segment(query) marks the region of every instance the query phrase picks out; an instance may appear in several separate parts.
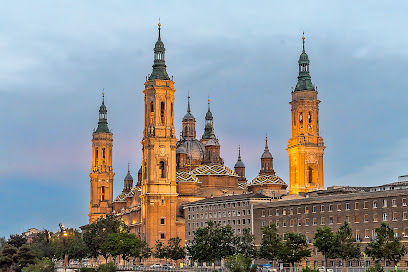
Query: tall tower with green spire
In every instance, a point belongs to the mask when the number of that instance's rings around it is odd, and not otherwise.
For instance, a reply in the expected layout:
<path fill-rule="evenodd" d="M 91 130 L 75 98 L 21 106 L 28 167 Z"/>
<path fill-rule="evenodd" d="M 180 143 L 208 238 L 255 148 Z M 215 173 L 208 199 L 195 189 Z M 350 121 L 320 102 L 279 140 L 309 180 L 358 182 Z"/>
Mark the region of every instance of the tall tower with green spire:
<path fill-rule="evenodd" d="M 318 93 L 315 87 L 312 83 L 309 68 L 310 61 L 305 49 L 305 38 L 303 35 L 303 49 L 298 61 L 299 71 L 298 80 L 295 89 L 292 93 L 291 109 L 292 115 L 292 136 L 289 141 L 287 150 L 289 155 L 289 172 L 290 184 L 289 193 L 294 194 L 322 189 L 324 189 L 323 176 L 323 154 L 325 147 L 323 142 L 323 138 L 319 135 L 319 106 L 320 101 L 316 98 Z"/>
<path fill-rule="evenodd" d="M 90 175 L 90 183 L 91 187 L 89 220 L 90 224 L 100 217 L 104 217 L 112 212 L 113 206 L 113 179 L 114 175 L 112 164 L 112 159 L 113 133 L 108 129 L 107 114 L 107 109 L 104 103 L 104 93 L 102 93 L 102 103 L 99 110 L 99 119 L 97 129 L 93 131 L 92 148 L 92 165 Z"/>

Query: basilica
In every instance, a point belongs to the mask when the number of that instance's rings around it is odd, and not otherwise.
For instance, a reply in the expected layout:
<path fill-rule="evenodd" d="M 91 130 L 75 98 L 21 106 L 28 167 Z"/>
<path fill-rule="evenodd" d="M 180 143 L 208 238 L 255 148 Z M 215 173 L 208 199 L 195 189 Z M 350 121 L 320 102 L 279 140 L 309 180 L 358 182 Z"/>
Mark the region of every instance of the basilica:
<path fill-rule="evenodd" d="M 273 167 L 273 157 L 268 148 L 267 137 L 265 141 L 265 149 L 260 151 L 260 168 L 259 175 L 248 181 L 245 175 L 245 168 L 239 149 L 237 161 L 233 169 L 225 165 L 221 155 L 222 140 L 216 136 L 216 124 L 208 101 L 208 110 L 205 116 L 205 126 L 201 137 L 197 137 L 196 120 L 191 110 L 189 96 L 186 113 L 182 119 L 182 130 L 178 140 L 176 136 L 174 117 L 175 82 L 168 76 L 165 60 L 165 48 L 161 35 L 161 25 L 159 24 L 157 41 L 154 48 L 154 59 L 153 68 L 144 85 L 144 125 L 142 145 L 142 163 L 135 182 L 129 170 L 125 175 L 122 192 L 117 196 L 113 197 L 113 183 L 115 174 L 112 166 L 113 142 L 113 135 L 108 126 L 106 105 L 103 97 L 99 112 L 99 122 L 92 135 L 92 163 L 90 175 L 90 198 L 89 219 L 90 223 L 109 214 L 113 214 L 123 219 L 132 232 L 152 246 L 158 241 L 164 242 L 173 237 L 179 237 L 185 242 L 185 220 L 183 207 L 190 202 L 218 197 L 248 194 L 261 194 L 272 199 L 280 199 L 284 196 L 324 189 L 323 180 L 323 152 L 325 147 L 319 133 L 317 92 L 311 81 L 309 70 L 309 58 L 305 51 L 305 44 L 303 36 L 303 50 L 299 59 L 299 72 L 297 85 L 292 94 L 292 136 L 289 141 L 287 150 L 289 155 L 289 187 L 276 173 Z"/>

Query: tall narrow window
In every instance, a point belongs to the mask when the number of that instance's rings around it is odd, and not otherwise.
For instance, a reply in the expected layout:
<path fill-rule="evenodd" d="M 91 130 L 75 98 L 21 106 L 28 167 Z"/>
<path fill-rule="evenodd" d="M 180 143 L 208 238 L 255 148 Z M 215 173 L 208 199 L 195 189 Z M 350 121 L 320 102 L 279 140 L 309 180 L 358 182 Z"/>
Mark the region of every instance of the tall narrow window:
<path fill-rule="evenodd" d="M 95 151 L 95 163 L 94 161 L 95 166 L 98 166 L 98 154 L 99 156 L 98 152 L 98 148 L 96 148 Z"/>
<path fill-rule="evenodd" d="M 102 148 L 102 165 L 105 165 L 106 152 L 105 148 Z"/>
<path fill-rule="evenodd" d="M 101 189 L 101 201 L 104 201 L 105 199 L 105 186 L 102 186 Z"/>
<path fill-rule="evenodd" d="M 159 170 L 160 168 L 160 178 L 165 178 L 165 163 L 162 161 L 160 161 Z"/>
<path fill-rule="evenodd" d="M 174 123 L 174 114 L 173 103 L 171 103 L 171 124 L 173 127 Z"/>
<path fill-rule="evenodd" d="M 189 127 L 185 126 L 184 131 L 185 136 L 187 137 L 188 133 L 188 128 Z"/>
<path fill-rule="evenodd" d="M 154 105 L 153 100 L 150 104 L 150 124 L 153 124 L 154 122 Z"/>
<path fill-rule="evenodd" d="M 161 124 L 165 124 L 165 103 L 163 102 L 161 102 Z"/>
<path fill-rule="evenodd" d="M 310 166 L 308 170 L 309 172 L 309 178 L 308 176 L 309 180 L 310 185 L 313 181 L 313 171 L 311 167 Z"/>

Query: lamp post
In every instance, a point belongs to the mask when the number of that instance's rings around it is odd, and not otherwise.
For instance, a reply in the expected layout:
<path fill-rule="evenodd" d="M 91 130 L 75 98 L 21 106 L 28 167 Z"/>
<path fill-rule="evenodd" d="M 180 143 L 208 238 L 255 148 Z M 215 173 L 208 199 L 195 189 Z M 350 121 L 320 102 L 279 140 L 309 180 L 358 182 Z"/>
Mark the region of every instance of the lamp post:
<path fill-rule="evenodd" d="M 63 243 L 64 250 L 65 250 L 66 244 L 66 238 L 68 235 L 67 231 L 63 224 L 60 223 L 59 225 L 61 234 L 62 235 Z M 66 271 L 66 267 L 68 264 L 68 254 L 65 253 L 64 260 L 64 271 Z"/>

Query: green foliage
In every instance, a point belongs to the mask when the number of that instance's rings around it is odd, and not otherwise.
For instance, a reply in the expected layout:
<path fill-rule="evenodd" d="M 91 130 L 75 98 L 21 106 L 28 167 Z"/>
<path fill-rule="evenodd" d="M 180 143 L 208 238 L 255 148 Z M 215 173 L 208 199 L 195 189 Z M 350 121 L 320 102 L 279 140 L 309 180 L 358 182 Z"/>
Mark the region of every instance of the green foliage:
<path fill-rule="evenodd" d="M 83 239 L 89 250 L 89 255 L 96 258 L 99 254 L 107 258 L 108 253 L 102 249 L 102 246 L 107 239 L 109 234 L 123 232 L 127 232 L 127 227 L 123 220 L 118 220 L 114 215 L 110 215 L 105 218 L 100 218 L 96 221 L 86 227 L 83 234 Z"/>
<path fill-rule="evenodd" d="M 205 262 L 209 263 L 213 262 L 218 259 L 224 258 L 233 255 L 235 250 L 234 239 L 234 234 L 232 229 L 230 225 L 224 226 L 223 227 L 218 224 L 216 224 L 212 221 L 209 221 L 207 226 L 203 228 L 198 228 L 195 233 L 194 239 L 192 240 L 191 244 L 186 247 L 191 256 L 193 260 L 201 262 Z"/>
<path fill-rule="evenodd" d="M 53 258 L 55 255 L 55 246 L 51 239 L 49 238 L 53 235 L 52 234 L 46 230 L 44 230 L 34 235 L 30 243 L 30 246 L 36 254 L 38 258 L 44 258 L 42 257 Z"/>
<path fill-rule="evenodd" d="M 163 244 L 162 242 L 158 241 L 157 240 L 154 249 L 153 256 L 160 259 L 167 258 L 167 255 L 166 248 Z"/>
<path fill-rule="evenodd" d="M 129 261 L 129 257 L 139 257 L 141 249 L 140 250 L 141 245 L 141 241 L 133 234 L 126 233 L 113 233 L 109 234 L 106 240 L 102 246 L 102 250 L 110 255 L 114 258 L 121 255 L 124 260 Z"/>
<path fill-rule="evenodd" d="M 54 264 L 51 260 L 47 258 L 44 258 L 40 260 L 37 260 L 35 264 L 31 264 L 26 267 L 22 269 L 22 272 L 54 272 Z"/>
<path fill-rule="evenodd" d="M 236 236 L 236 242 L 235 240 L 236 250 L 237 254 L 241 254 L 246 257 L 252 258 L 256 258 L 257 256 L 257 251 L 254 244 L 254 236 L 251 232 L 250 228 L 244 228 L 241 236 Z"/>
<path fill-rule="evenodd" d="M 387 260 L 391 261 L 395 264 L 399 262 L 404 255 L 405 255 L 407 251 L 405 247 L 398 238 L 394 236 L 394 231 L 390 228 L 388 224 L 384 222 L 382 222 L 380 227 L 375 230 L 377 235 L 376 239 L 368 244 L 364 252 L 370 257 L 374 259 L 377 263 L 380 261 L 387 261 Z"/>
<path fill-rule="evenodd" d="M 303 268 L 302 271 L 303 272 L 319 272 L 319 269 L 317 268 L 312 268 L 308 266 L 307 266 Z"/>
<path fill-rule="evenodd" d="M 180 245 L 181 239 L 178 237 L 174 237 L 176 238 L 170 238 L 168 242 L 168 246 L 166 248 L 167 258 L 176 261 L 180 259 L 184 259 L 185 257 L 185 247 L 181 247 Z"/>
<path fill-rule="evenodd" d="M 80 268 L 79 272 L 96 272 L 96 269 L 94 268 L 93 268 L 84 267 Z"/>
<path fill-rule="evenodd" d="M 141 241 L 140 250 L 140 254 L 139 256 L 140 260 L 149 258 L 152 254 L 151 250 L 148 246 L 147 242 L 145 241 Z"/>
<path fill-rule="evenodd" d="M 322 227 L 324 228 L 317 227 L 315 235 L 313 244 L 322 254 L 325 258 L 325 263 L 328 264 L 327 260 L 328 258 L 333 259 L 337 257 L 338 253 L 338 248 L 336 236 L 335 234 L 330 227 L 326 226 Z"/>
<path fill-rule="evenodd" d="M 278 259 L 279 254 L 279 250 L 281 247 L 282 242 L 282 238 L 279 234 L 278 230 L 275 224 L 273 224 L 266 226 L 262 227 L 262 234 L 263 234 L 259 255 L 261 258 L 273 261 Z"/>
<path fill-rule="evenodd" d="M 384 272 L 384 268 L 378 263 L 376 263 L 375 266 L 371 267 L 370 267 L 365 271 L 368 272 Z"/>
<path fill-rule="evenodd" d="M 351 260 L 354 259 L 358 259 L 361 255 L 361 253 L 360 244 L 356 244 L 352 232 L 352 230 L 348 222 L 346 221 L 343 225 L 342 224 L 336 234 L 336 240 L 337 254 L 336 252 L 337 257 L 345 261 Z"/>
<path fill-rule="evenodd" d="M 8 271 L 13 263 L 13 257 L 17 252 L 17 248 L 11 245 L 7 244 L 5 244 L 2 248 L 1 252 L 0 253 L 0 269 L 3 271 Z"/>
<path fill-rule="evenodd" d="M 97 271 L 100 272 L 116 272 L 116 267 L 114 263 L 112 262 L 111 262 L 104 264 L 100 265 Z"/>
<path fill-rule="evenodd" d="M 6 237 L 0 237 L 0 251 L 4 244 L 5 245 L 7 242 L 5 238 Z"/>
<path fill-rule="evenodd" d="M 16 254 L 13 257 L 13 270 L 20 272 L 22 269 L 30 264 L 34 264 L 36 256 L 34 251 L 27 245 L 23 245 L 18 249 Z"/>
<path fill-rule="evenodd" d="M 27 243 L 27 238 L 23 235 L 16 234 L 14 235 L 10 235 L 9 239 L 8 239 L 7 243 L 17 248 L 19 248 L 25 244 Z"/>
<path fill-rule="evenodd" d="M 297 233 L 288 232 L 286 235 L 286 240 L 282 244 L 278 254 L 280 260 L 292 264 L 293 267 L 295 263 L 306 258 L 312 256 L 307 244 L 305 235 Z"/>
<path fill-rule="evenodd" d="M 255 272 L 257 271 L 257 267 L 256 265 L 252 266 L 252 259 L 241 254 L 237 254 L 229 257 L 226 259 L 226 263 L 225 265 L 228 271 L 233 272 Z"/>

